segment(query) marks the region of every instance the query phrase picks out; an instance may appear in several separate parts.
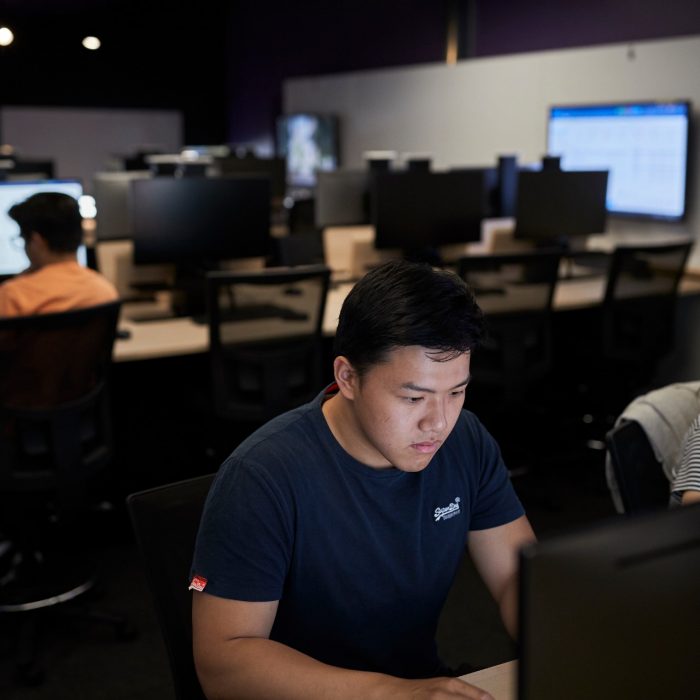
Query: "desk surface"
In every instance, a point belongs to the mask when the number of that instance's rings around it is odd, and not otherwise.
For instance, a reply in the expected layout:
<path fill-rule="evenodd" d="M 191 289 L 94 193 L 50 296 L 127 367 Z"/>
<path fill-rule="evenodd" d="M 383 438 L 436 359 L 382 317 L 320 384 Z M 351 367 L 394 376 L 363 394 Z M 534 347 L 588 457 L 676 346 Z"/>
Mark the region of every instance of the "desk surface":
<path fill-rule="evenodd" d="M 143 305 L 124 304 L 120 328 L 130 331 L 130 339 L 116 341 L 113 359 L 118 362 L 149 359 L 206 352 L 208 345 L 208 329 L 206 325 L 196 323 L 190 318 L 177 318 L 165 320 L 136 322 L 128 320 L 133 309 Z M 602 301 L 605 284 L 605 278 L 595 278 L 564 280 L 557 285 L 554 300 L 554 308 L 558 310 L 568 310 L 596 305 Z M 342 283 L 329 290 L 323 322 L 323 332 L 326 337 L 332 337 L 335 333 L 339 312 L 343 302 L 352 287 L 352 283 Z M 700 278 L 684 277 L 680 289 L 681 294 L 700 294 Z"/>
<path fill-rule="evenodd" d="M 502 664 L 462 676 L 461 679 L 489 692 L 493 696 L 494 700 L 516 700 L 517 694 L 516 690 L 517 686 L 517 661 L 511 661 Z"/>

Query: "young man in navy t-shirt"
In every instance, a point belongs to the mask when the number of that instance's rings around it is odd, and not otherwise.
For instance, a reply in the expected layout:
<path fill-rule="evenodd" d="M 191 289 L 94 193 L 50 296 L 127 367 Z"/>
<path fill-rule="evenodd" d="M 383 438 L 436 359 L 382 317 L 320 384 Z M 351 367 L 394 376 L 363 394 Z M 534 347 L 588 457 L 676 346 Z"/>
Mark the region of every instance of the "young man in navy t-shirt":
<path fill-rule="evenodd" d="M 369 272 L 351 291 L 342 308 L 336 337 L 335 382 L 312 402 L 272 420 L 241 444 L 222 466 L 209 495 L 198 537 L 192 571 L 194 657 L 204 691 L 215 698 L 431 698 L 443 697 L 490 698 L 488 694 L 449 675 L 436 654 L 435 633 L 439 615 L 466 547 L 498 606 L 507 629 L 516 634 L 517 551 L 535 537 L 511 485 L 497 445 L 472 413 L 463 410 L 464 393 L 470 377 L 471 350 L 477 346 L 482 332 L 482 314 L 466 284 L 455 274 L 397 260 Z"/>

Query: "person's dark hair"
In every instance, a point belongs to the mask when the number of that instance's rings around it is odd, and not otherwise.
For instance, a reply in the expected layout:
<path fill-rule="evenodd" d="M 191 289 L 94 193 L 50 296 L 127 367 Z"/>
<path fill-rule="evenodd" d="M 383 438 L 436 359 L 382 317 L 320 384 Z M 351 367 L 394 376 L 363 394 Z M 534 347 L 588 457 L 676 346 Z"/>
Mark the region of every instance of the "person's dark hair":
<path fill-rule="evenodd" d="M 343 355 L 350 361 L 356 371 L 361 375 L 373 365 L 384 361 L 391 350 L 406 346 L 423 346 L 434 351 L 434 360 L 446 360 L 477 347 L 483 335 L 483 314 L 468 286 L 458 275 L 446 270 L 435 269 L 426 264 L 395 260 L 384 264 L 367 273 L 352 289 L 341 308 L 335 340 L 335 356 Z"/>
<path fill-rule="evenodd" d="M 32 195 L 24 201 L 11 207 L 7 214 L 19 225 L 21 234 L 25 239 L 32 232 L 36 232 L 45 238 L 50 249 L 55 252 L 75 252 L 82 241 L 82 220 L 77 201 L 72 197 L 66 194 L 55 192 L 43 192 Z"/>

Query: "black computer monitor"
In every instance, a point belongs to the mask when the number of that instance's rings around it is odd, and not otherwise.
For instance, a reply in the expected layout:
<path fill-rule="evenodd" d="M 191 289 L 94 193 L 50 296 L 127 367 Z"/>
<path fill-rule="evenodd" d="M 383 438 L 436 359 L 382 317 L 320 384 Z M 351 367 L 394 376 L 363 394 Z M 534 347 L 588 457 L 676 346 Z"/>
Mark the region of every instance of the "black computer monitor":
<path fill-rule="evenodd" d="M 700 504 L 641 516 L 628 516 L 582 532 L 556 537 L 525 549 L 521 555 L 519 622 L 519 700 L 589 700 L 593 698 L 696 697 L 700 686 L 700 666 L 697 653 L 700 618 L 698 591 L 700 580 Z"/>
<path fill-rule="evenodd" d="M 331 226 L 356 225 L 368 224 L 370 220 L 369 207 L 369 173 L 365 170 L 339 170 L 328 172 L 318 172 L 315 193 L 315 227 L 320 228 Z"/>
<path fill-rule="evenodd" d="M 421 257 L 422 251 L 428 254 L 441 246 L 458 243 L 479 241 L 481 236 L 481 221 L 490 215 L 489 198 L 495 172 L 491 169 L 480 169 L 476 168 L 443 172 L 426 172 L 414 171 L 379 173 L 373 174 L 370 187 L 371 220 L 375 228 L 375 245 L 376 249 L 399 248 L 409 257 Z"/>
<path fill-rule="evenodd" d="M 253 176 L 264 176 L 270 178 L 271 192 L 271 198 L 281 200 L 286 195 L 286 176 L 287 172 L 286 159 L 283 157 L 259 158 L 253 155 L 246 155 L 242 157 L 232 155 L 225 157 L 216 157 L 213 163 L 213 167 L 220 175 Z"/>
<path fill-rule="evenodd" d="M 606 226 L 606 210 L 605 201 L 608 175 L 608 171 L 565 171 L 554 168 L 544 168 L 538 171 L 521 170 L 518 175 L 515 238 L 529 240 L 544 246 L 557 245 L 568 247 L 572 238 L 605 232 Z"/>
<path fill-rule="evenodd" d="M 135 264 L 171 263 L 192 268 L 213 268 L 222 260 L 267 256 L 269 251 L 270 237 L 270 181 L 265 177 L 180 178 L 156 177 L 151 179 L 135 180 L 131 182 L 132 220 Z"/>
<path fill-rule="evenodd" d="M 132 170 L 130 171 L 100 172 L 95 174 L 93 182 L 93 191 L 96 208 L 96 237 L 98 241 L 125 239 L 132 239 L 132 228 L 130 210 L 131 182 L 137 179 L 149 179 L 153 177 L 151 170 Z"/>
<path fill-rule="evenodd" d="M 79 200 L 83 192 L 81 182 L 77 180 L 69 180 L 47 180 L 24 182 L 0 182 L 0 277 L 4 278 L 18 274 L 28 268 L 30 264 L 23 247 L 17 246 L 15 240 L 19 233 L 19 228 L 16 222 L 8 216 L 9 209 L 15 204 L 22 202 L 32 195 L 42 192 L 58 192 L 67 194 Z M 85 246 L 81 245 L 77 252 L 78 260 L 82 265 L 87 266 L 87 252 Z"/>

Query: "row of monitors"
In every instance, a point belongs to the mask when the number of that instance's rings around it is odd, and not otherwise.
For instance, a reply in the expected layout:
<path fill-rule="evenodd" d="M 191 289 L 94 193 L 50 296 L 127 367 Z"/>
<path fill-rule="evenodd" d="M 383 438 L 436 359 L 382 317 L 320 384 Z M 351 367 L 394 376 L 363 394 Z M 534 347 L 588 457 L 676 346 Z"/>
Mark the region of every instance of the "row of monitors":
<path fill-rule="evenodd" d="M 95 182 L 95 191 L 98 210 L 98 241 L 112 236 L 133 238 L 135 264 L 171 263 L 209 266 L 223 260 L 266 256 L 270 251 L 270 180 L 266 177 L 174 178 L 120 173 Z M 337 172 L 327 176 L 336 189 L 337 201 L 349 218 L 365 210 L 369 192 L 371 220 L 376 230 L 375 247 L 411 252 L 480 239 L 482 219 L 493 215 L 492 193 L 496 182 L 493 169 L 473 169 L 439 173 L 421 172 L 357 174 Z M 568 237 L 602 232 L 605 228 L 605 196 L 607 172 L 542 171 L 520 173 L 518 180 L 516 236 L 550 243 Z M 83 191 L 78 181 L 45 181 L 34 183 L 0 183 L 0 274 L 14 274 L 28 265 L 23 252 L 12 241 L 19 231 L 6 213 L 13 204 L 38 191 L 64 191 L 78 198 Z M 120 194 L 114 201 L 102 196 L 100 182 L 120 185 L 109 191 Z M 329 206 L 321 180 L 318 193 L 319 210 Z M 333 223 L 358 223 L 346 220 Z"/>
<path fill-rule="evenodd" d="M 268 256 L 270 249 L 270 182 L 268 178 L 191 178 L 149 177 L 129 180 L 130 228 L 134 243 L 134 260 L 135 264 L 166 263 L 207 267 L 223 260 Z M 22 246 L 16 245 L 20 227 L 7 215 L 10 208 L 34 194 L 42 192 L 61 192 L 80 200 L 83 185 L 77 180 L 47 180 L 34 182 L 0 182 L 0 276 L 16 275 L 30 265 Z M 79 261 L 87 264 L 87 252 L 82 245 L 78 253 Z M 103 221 L 109 221 L 109 209 L 103 213 Z"/>
<path fill-rule="evenodd" d="M 481 240 L 481 220 L 496 216 L 516 216 L 515 236 L 544 244 L 564 242 L 568 238 L 603 232 L 606 226 L 606 205 L 607 171 L 563 171 L 558 169 L 510 171 L 510 182 L 495 168 L 475 168 L 440 172 L 392 172 L 338 171 L 319 174 L 316 191 L 315 222 L 318 228 L 334 225 L 373 224 L 376 232 L 375 243 L 377 248 L 396 248 L 408 250 Z"/>

